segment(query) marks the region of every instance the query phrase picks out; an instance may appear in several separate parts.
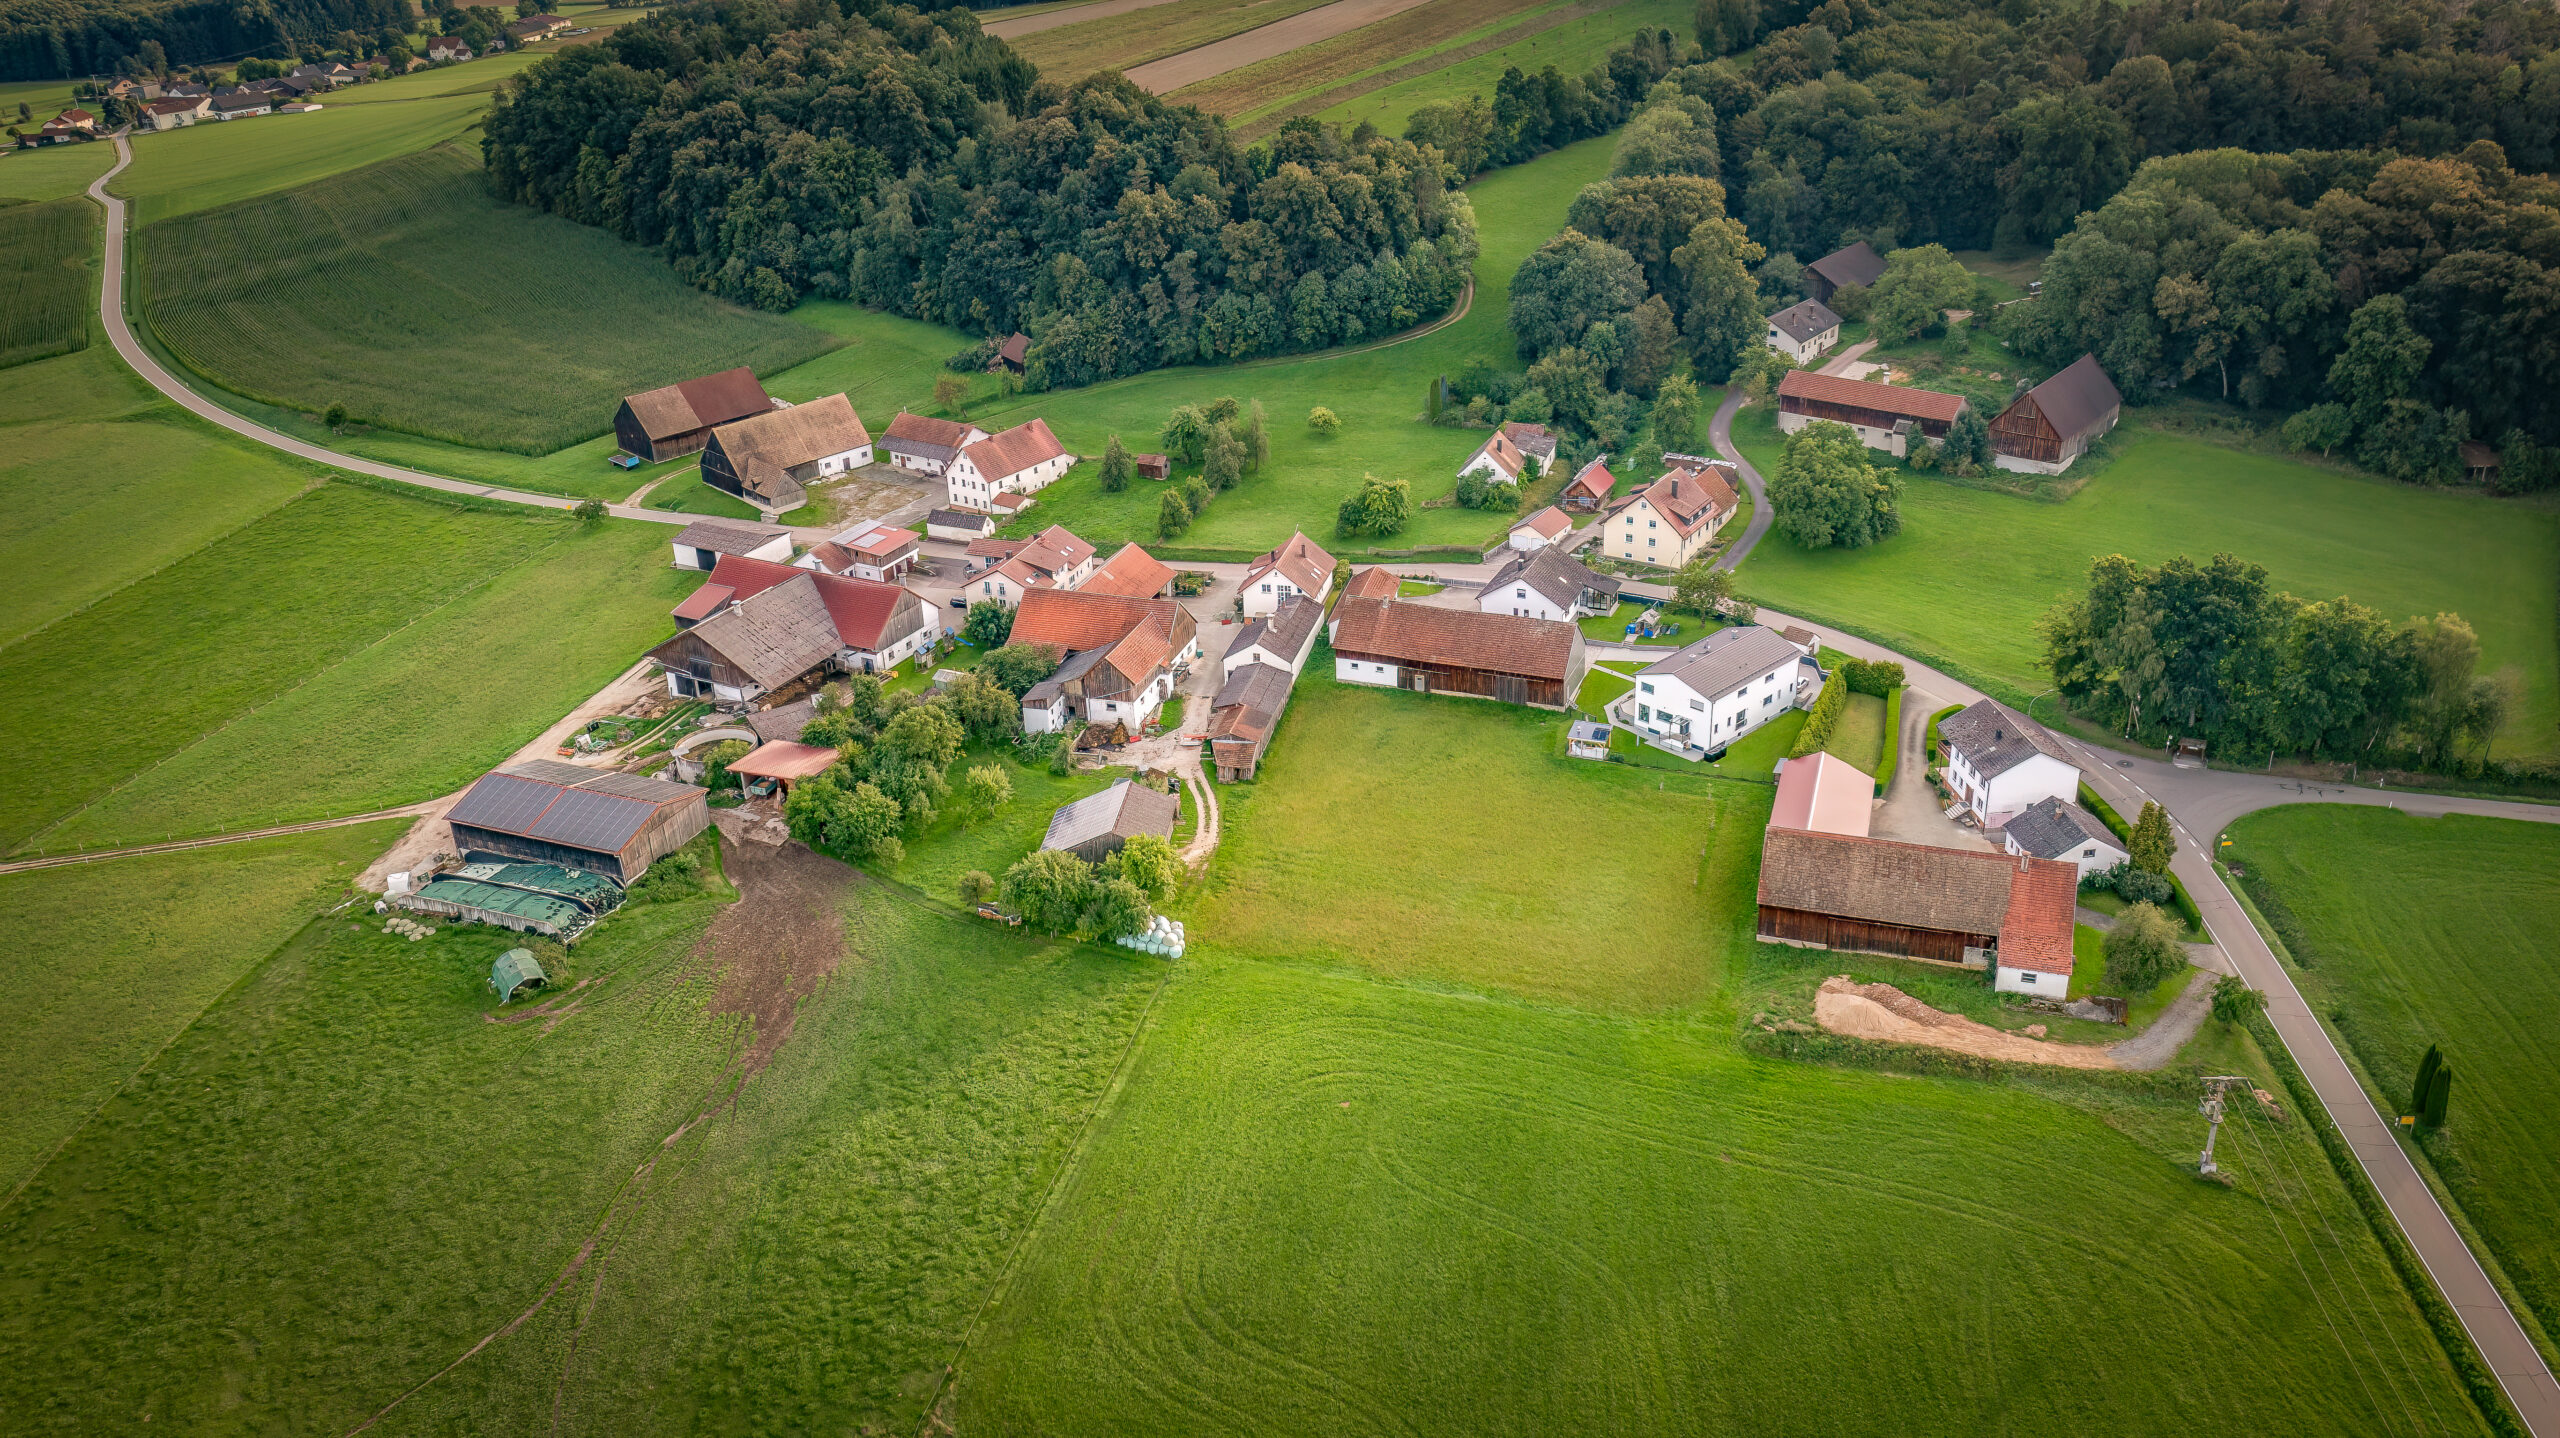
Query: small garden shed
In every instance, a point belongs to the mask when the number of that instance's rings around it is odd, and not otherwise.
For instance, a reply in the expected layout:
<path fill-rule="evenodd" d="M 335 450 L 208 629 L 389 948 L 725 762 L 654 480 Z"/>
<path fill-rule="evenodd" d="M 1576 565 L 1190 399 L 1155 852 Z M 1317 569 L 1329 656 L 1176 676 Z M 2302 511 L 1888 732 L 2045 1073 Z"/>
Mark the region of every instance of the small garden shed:
<path fill-rule="evenodd" d="M 493 964 L 489 985 L 498 993 L 501 1005 L 507 1002 L 521 989 L 543 987 L 547 982 L 547 976 L 532 952 L 524 948 L 513 948 L 502 953 Z"/>

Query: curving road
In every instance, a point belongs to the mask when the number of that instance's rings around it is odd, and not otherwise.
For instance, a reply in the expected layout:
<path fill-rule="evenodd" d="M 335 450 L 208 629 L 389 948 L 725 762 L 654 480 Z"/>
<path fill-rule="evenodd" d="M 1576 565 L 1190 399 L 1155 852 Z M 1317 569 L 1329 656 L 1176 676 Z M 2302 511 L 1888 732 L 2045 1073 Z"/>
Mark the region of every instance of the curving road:
<path fill-rule="evenodd" d="M 581 500 L 485 485 L 350 456 L 310 443 L 239 416 L 202 397 L 169 372 L 139 343 L 127 320 L 124 299 L 126 235 L 129 223 L 127 203 L 107 190 L 107 184 L 132 162 L 129 137 L 120 131 L 113 137 L 118 162 L 89 186 L 87 194 L 106 210 L 106 242 L 99 306 L 100 317 L 119 356 L 147 382 L 172 401 L 204 419 L 254 442 L 321 464 L 435 490 L 559 510 L 573 510 Z M 613 517 L 679 526 L 716 516 L 645 509 L 619 503 L 606 506 Z"/>
<path fill-rule="evenodd" d="M 1739 386 L 1728 385 L 1724 398 L 1710 420 L 1709 441 L 1716 453 L 1735 464 L 1754 505 L 1744 532 L 1716 562 L 1713 567 L 1730 571 L 1736 569 L 1771 527 L 1773 520 L 1763 478 L 1731 441 L 1731 423 L 1745 396 Z"/>

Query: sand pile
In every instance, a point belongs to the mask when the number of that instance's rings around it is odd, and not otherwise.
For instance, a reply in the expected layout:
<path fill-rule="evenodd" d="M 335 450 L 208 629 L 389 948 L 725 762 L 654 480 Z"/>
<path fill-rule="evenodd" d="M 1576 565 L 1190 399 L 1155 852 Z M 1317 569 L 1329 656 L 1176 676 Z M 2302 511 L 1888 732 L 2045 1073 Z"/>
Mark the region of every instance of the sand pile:
<path fill-rule="evenodd" d="M 1996 1060 L 2094 1069 L 2117 1067 L 2105 1049 L 2029 1038 L 1996 1029 L 1965 1017 L 1937 1010 L 1887 984 L 1856 984 L 1844 975 L 1827 978 L 1816 994 L 1816 1019 L 1825 1031 L 1876 1041 L 1931 1046 Z"/>

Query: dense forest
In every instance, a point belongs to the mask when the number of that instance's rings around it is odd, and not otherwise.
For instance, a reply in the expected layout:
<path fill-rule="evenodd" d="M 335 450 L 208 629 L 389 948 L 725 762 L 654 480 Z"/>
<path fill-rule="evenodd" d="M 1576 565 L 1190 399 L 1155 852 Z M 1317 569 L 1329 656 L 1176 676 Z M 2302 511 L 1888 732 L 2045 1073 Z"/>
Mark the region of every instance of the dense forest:
<path fill-rule="evenodd" d="M 812 293 L 992 335 L 1028 329 L 1030 385 L 1080 384 L 1163 365 L 1317 348 L 1402 328 L 1448 307 L 1464 283 L 1476 251 L 1472 213 L 1438 154 L 1408 141 L 1294 123 L 1252 150 L 1239 150 L 1218 120 L 1102 74 L 1065 88 L 1046 80 L 962 10 L 929 14 L 872 0 L 798 0 L 787 18 L 761 3 L 690 3 L 548 60 L 501 94 L 487 121 L 486 162 L 499 193 L 662 249 L 688 280 L 736 301 L 781 309 Z"/>
<path fill-rule="evenodd" d="M 2035 7 L 1918 0 L 1803 3 L 1703 0 L 1689 63 L 1667 64 L 1668 36 L 1641 36 L 1583 75 L 1506 73 L 1493 96 L 1418 111 L 1407 131 L 1471 173 L 1618 124 L 1631 88 L 1646 96 L 1621 138 L 1616 177 L 1576 202 L 1569 231 L 1514 297 L 1564 276 L 1578 324 L 1602 318 L 1620 339 L 1648 293 L 1665 300 L 1704 379 L 1718 379 L 1752 347 L 1744 306 L 1786 303 L 1805 261 L 1862 238 L 1878 247 L 2054 248 L 2040 301 L 2002 314 L 2009 342 L 2048 369 L 2094 351 L 2135 404 L 2177 391 L 2296 416 L 2289 438 L 2402 479 L 2456 479 L 2462 439 L 2489 439 L 2507 451 L 2506 488 L 2559 482 L 2560 403 L 2539 379 L 2560 359 L 2560 135 L 2560 14 L 2546 3 L 2299 5 L 2216 2 Z M 1522 354 L 1533 360 L 1568 338 L 1540 317 L 1559 307 L 1533 294 Z M 1748 263 L 1758 294 L 1735 277 Z"/>
<path fill-rule="evenodd" d="M 0 5 L 0 82 L 118 73 L 130 58 L 153 57 L 179 67 L 260 54 L 275 55 L 332 42 L 349 30 L 369 34 L 399 23 L 410 7 L 401 0 L 90 0 L 5 0 Z"/>

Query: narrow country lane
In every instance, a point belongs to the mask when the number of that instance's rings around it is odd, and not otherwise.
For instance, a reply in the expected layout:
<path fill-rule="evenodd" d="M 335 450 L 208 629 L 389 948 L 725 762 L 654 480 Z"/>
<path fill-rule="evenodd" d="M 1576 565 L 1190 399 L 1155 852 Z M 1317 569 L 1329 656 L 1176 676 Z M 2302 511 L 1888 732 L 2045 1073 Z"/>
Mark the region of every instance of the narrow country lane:
<path fill-rule="evenodd" d="M 106 188 L 133 161 L 129 137 L 121 131 L 114 136 L 117 163 L 88 187 L 87 194 L 106 210 L 106 239 L 99 307 L 100 318 L 119 356 L 154 389 L 194 414 L 247 439 L 303 459 L 398 482 L 456 494 L 559 510 L 574 509 L 580 500 L 458 480 L 339 453 L 255 423 L 203 398 L 169 372 L 139 343 L 128 322 L 125 309 L 125 247 L 129 221 L 127 204 Z M 680 526 L 715 516 L 638 508 L 624 503 L 607 508 L 617 518 Z"/>

